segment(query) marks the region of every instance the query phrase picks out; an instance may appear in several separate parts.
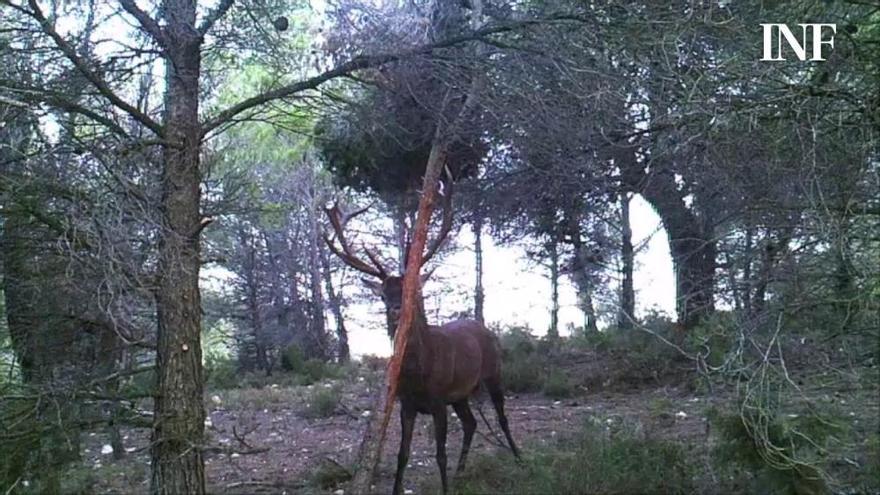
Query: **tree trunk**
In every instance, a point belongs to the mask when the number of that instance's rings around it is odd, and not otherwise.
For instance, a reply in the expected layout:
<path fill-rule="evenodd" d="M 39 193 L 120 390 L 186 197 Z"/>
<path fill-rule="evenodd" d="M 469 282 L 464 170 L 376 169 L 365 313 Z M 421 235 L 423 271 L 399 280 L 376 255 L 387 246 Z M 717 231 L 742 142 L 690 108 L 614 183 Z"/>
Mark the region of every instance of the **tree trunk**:
<path fill-rule="evenodd" d="M 319 255 L 320 243 L 323 242 L 318 224 L 318 210 L 315 202 L 314 177 L 309 188 L 309 197 L 310 197 L 308 218 L 309 224 L 309 240 L 308 249 L 310 290 L 311 294 L 311 318 L 309 328 L 310 350 L 307 354 L 322 360 L 328 360 L 328 352 L 324 308 L 324 301 L 321 287 L 322 277 L 322 270 Z"/>
<path fill-rule="evenodd" d="M 716 259 L 716 242 L 709 226 L 704 224 L 688 207 L 676 185 L 673 172 L 661 163 L 654 163 L 648 177 L 630 184 L 635 186 L 633 191 L 642 194 L 660 216 L 667 234 L 676 277 L 676 302 L 679 324 L 685 329 L 691 329 L 704 318 L 714 312 L 714 294 Z"/>
<path fill-rule="evenodd" d="M 167 0 L 164 4 L 169 57 L 166 61 L 165 139 L 171 143 L 163 147 L 162 192 L 162 218 L 156 298 L 158 318 L 157 345 L 157 390 L 154 402 L 154 420 L 151 447 L 151 494 L 205 494 L 205 475 L 202 451 L 204 439 L 203 377 L 200 326 L 199 258 L 201 222 L 200 213 L 200 169 L 199 81 L 201 36 L 195 31 L 196 4 L 191 0 Z"/>
<path fill-rule="evenodd" d="M 592 257 L 587 248 L 582 241 L 579 232 L 574 232 L 572 236 L 572 243 L 574 250 L 574 254 L 572 278 L 577 288 L 578 305 L 584 315 L 584 331 L 590 333 L 598 331 L 597 320 L 593 300 L 592 281 L 590 275 L 591 271 Z"/>
<path fill-rule="evenodd" d="M 483 283 L 483 265 L 482 234 L 483 220 L 481 215 L 477 214 L 474 218 L 472 226 L 474 237 L 475 261 L 475 277 L 474 300 L 474 316 L 477 321 L 484 323 L 484 305 L 485 297 Z"/>
<path fill-rule="evenodd" d="M 622 329 L 627 329 L 632 328 L 635 314 L 635 301 L 633 277 L 634 265 L 634 254 L 632 240 L 632 232 L 630 218 L 630 206 L 631 196 L 627 194 L 621 198 L 621 240 L 622 280 L 620 298 L 620 306 L 618 318 L 618 327 Z"/>
<path fill-rule="evenodd" d="M 547 332 L 547 337 L 551 339 L 557 339 L 559 335 L 558 327 L 559 315 L 559 261 L 558 246 L 556 242 L 552 241 L 548 247 L 550 258 L 551 299 L 550 325 Z"/>
<path fill-rule="evenodd" d="M 327 251 L 322 248 L 320 252 L 325 287 L 333 316 L 336 321 L 337 351 L 337 360 L 342 363 L 350 361 L 350 352 L 347 331 L 344 321 L 344 315 L 342 309 L 342 301 L 339 295 L 333 287 L 331 273 L 329 258 Z"/>

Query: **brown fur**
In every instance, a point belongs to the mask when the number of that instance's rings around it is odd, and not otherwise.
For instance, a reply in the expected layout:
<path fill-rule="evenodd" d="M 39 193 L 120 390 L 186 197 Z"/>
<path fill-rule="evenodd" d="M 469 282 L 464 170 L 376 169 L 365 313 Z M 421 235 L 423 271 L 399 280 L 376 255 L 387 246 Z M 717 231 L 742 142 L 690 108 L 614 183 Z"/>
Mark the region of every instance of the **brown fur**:
<path fill-rule="evenodd" d="M 452 405 L 463 424 L 464 440 L 456 472 L 463 471 L 476 424 L 469 405 L 469 398 L 482 386 L 487 390 L 497 414 L 500 425 L 515 456 L 519 459 L 519 452 L 510 433 L 503 405 L 504 398 L 501 386 L 501 350 L 497 337 L 478 321 L 467 319 L 456 320 L 441 326 L 427 325 L 422 301 L 418 300 L 416 313 L 403 360 L 397 396 L 401 404 L 401 418 L 402 434 L 393 494 L 402 493 L 402 476 L 407 463 L 416 413 L 431 414 L 434 420 L 438 464 L 444 493 L 447 493 L 446 458 L 447 405 Z M 382 297 L 386 307 L 389 334 L 393 337 L 400 312 L 402 277 L 388 276 L 380 284 L 366 279 L 366 284 Z"/>

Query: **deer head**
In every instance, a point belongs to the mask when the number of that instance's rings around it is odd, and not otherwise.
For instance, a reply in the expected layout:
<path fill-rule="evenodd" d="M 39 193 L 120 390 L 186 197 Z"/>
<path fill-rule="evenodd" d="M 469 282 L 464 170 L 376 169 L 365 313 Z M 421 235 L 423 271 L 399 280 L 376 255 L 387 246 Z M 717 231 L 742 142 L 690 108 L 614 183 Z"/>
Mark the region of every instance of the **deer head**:
<path fill-rule="evenodd" d="M 368 210 L 369 206 L 350 212 L 344 211 L 338 201 L 331 207 L 325 209 L 334 232 L 334 237 L 324 236 L 329 249 L 349 266 L 363 273 L 371 276 L 371 278 L 362 277 L 363 283 L 375 294 L 381 298 L 385 306 L 388 332 L 390 337 L 394 337 L 402 306 L 402 295 L 403 275 L 392 275 L 376 253 L 362 244 L 361 248 L 369 262 L 356 254 L 351 243 L 346 239 L 345 228 L 350 220 Z M 442 184 L 440 194 L 442 201 L 443 214 L 439 233 L 429 244 L 419 266 L 424 266 L 436 253 L 443 244 L 452 226 L 452 180 L 449 176 Z M 423 285 L 431 275 L 433 269 L 420 277 L 420 284 Z M 419 297 L 417 314 L 423 317 L 424 311 Z"/>
<path fill-rule="evenodd" d="M 386 311 L 387 330 L 390 338 L 394 338 L 400 317 L 402 304 L 403 280 L 403 276 L 394 275 L 378 281 L 362 277 L 362 282 L 376 295 L 383 301 Z M 424 285 L 430 277 L 434 270 L 432 270 L 420 276 L 420 286 Z M 424 314 L 423 303 L 420 298 L 417 302 L 419 309 L 418 314 Z"/>

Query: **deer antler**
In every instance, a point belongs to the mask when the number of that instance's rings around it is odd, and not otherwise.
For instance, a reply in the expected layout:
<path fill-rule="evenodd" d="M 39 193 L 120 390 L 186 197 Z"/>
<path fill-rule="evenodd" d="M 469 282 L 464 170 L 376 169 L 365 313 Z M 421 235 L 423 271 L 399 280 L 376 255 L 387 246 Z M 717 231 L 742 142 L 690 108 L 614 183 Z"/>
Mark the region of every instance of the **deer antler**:
<path fill-rule="evenodd" d="M 344 233 L 344 228 L 351 219 L 363 213 L 369 209 L 371 204 L 361 209 L 350 212 L 345 212 L 340 208 L 338 200 L 332 207 L 325 209 L 336 236 L 342 249 L 337 248 L 333 240 L 324 233 L 324 239 L 330 250 L 348 265 L 364 273 L 383 279 L 388 278 L 388 273 L 379 258 L 369 248 L 363 247 L 368 257 L 372 263 L 372 266 L 359 258 L 352 251 L 351 246 L 345 238 Z"/>
<path fill-rule="evenodd" d="M 435 239 L 430 243 L 422 260 L 422 266 L 429 261 L 444 243 L 453 223 L 452 195 L 453 191 L 453 178 L 450 170 L 447 165 L 445 168 L 446 180 L 438 184 L 441 190 L 437 192 L 443 197 L 442 209 L 443 207 L 443 214 L 440 231 Z"/>

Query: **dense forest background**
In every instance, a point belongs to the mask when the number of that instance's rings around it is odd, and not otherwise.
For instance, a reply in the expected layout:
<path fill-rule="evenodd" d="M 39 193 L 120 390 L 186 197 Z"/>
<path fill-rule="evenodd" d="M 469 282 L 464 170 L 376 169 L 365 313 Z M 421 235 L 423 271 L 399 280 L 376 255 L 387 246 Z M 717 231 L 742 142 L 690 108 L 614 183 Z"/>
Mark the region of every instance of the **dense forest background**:
<path fill-rule="evenodd" d="M 513 429 L 525 444 L 526 466 L 485 453 L 454 488 L 462 493 L 689 492 L 867 493 L 880 490 L 880 421 L 876 394 L 880 353 L 880 66 L 880 4 L 846 0 L 791 2 L 729 1 L 624 2 L 441 0 L 398 2 L 259 0 L 68 1 L 0 0 L 0 490 L 4 493 L 70 493 L 337 492 L 345 489 L 383 369 L 382 358 L 351 359 L 346 312 L 357 298 L 379 303 L 324 241 L 331 231 L 325 209 L 334 202 L 352 212 L 370 206 L 352 222 L 354 241 L 401 271 L 405 264 L 426 164 L 440 128 L 446 133 L 448 185 L 455 185 L 450 217 L 436 217 L 472 234 L 473 246 L 446 242 L 433 265 L 442 281 L 443 255 L 465 248 L 475 257 L 470 310 L 464 316 L 484 320 L 483 237 L 522 247 L 553 285 L 548 329 L 493 328 L 502 339 Z M 676 307 L 676 316 L 637 316 L 630 204 L 635 196 L 649 203 L 662 221 L 676 276 Z M 836 23 L 835 43 L 824 61 L 762 61 L 761 23 Z M 573 283 L 584 325 L 566 329 L 559 324 L 558 285 Z M 412 482 L 419 493 L 437 490 L 436 471 L 414 461 Z M 489 430 L 474 451 L 492 451 L 498 444 Z M 383 467 L 375 483 L 385 491 L 389 475 Z"/>

